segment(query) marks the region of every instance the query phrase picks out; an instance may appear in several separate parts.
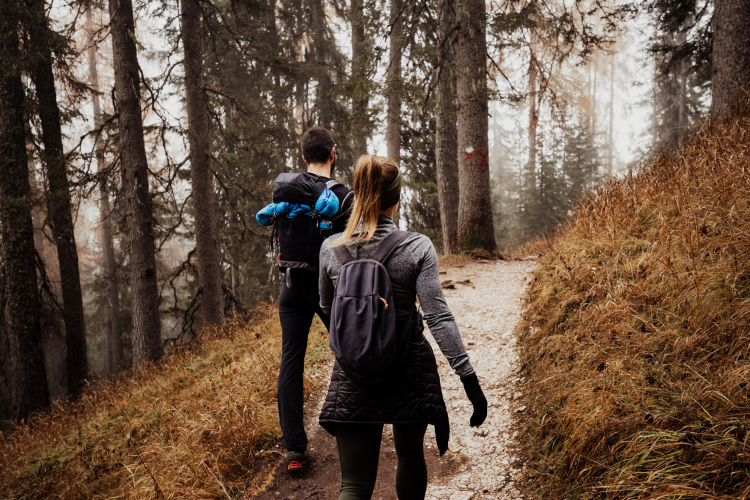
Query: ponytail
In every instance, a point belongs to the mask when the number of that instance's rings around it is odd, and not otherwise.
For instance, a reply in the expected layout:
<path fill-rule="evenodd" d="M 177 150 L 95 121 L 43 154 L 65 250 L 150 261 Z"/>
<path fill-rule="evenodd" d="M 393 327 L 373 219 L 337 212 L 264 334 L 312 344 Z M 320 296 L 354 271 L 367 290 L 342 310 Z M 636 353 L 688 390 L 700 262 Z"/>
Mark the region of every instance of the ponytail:
<path fill-rule="evenodd" d="M 355 202 L 345 230 L 341 237 L 334 241 L 332 246 L 338 246 L 347 243 L 351 244 L 372 238 L 377 227 L 380 211 L 398 203 L 398 199 L 388 207 L 382 207 L 384 191 L 388 191 L 385 201 L 390 202 L 393 198 L 391 194 L 396 182 L 400 192 L 400 171 L 394 162 L 387 158 L 374 155 L 363 155 L 358 158 L 355 169 L 353 187 Z"/>

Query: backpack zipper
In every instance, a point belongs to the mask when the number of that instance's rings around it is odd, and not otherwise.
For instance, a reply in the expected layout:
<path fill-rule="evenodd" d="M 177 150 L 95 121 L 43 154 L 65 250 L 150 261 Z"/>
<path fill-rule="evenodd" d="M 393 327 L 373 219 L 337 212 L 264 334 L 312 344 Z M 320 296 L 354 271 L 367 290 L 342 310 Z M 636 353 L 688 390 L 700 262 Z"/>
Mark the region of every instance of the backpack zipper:
<path fill-rule="evenodd" d="M 382 332 L 378 331 L 377 336 L 377 344 L 379 357 L 379 361 L 383 362 L 382 361 L 383 359 L 382 346 L 382 340 L 381 333 Z M 387 302 L 383 298 L 379 296 L 379 300 L 383 302 L 385 306 L 384 310 L 388 310 L 388 306 Z"/>

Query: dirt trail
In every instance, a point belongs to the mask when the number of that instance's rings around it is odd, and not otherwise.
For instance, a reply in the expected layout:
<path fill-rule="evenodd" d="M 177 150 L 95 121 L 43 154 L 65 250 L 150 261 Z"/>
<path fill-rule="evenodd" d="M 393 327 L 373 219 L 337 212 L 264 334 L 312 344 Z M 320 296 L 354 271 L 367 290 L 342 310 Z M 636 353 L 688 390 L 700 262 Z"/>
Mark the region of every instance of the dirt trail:
<path fill-rule="evenodd" d="M 441 279 L 444 283 L 444 293 L 458 323 L 466 346 L 490 405 L 487 421 L 479 428 L 470 428 L 468 424 L 472 409 L 459 379 L 453 372 L 430 335 L 426 334 L 435 352 L 451 426 L 450 450 L 440 458 L 436 450 L 433 427 L 429 427 L 424 447 L 430 477 L 426 500 L 476 500 L 485 499 L 518 500 L 526 498 L 523 477 L 525 467 L 517 447 L 517 422 L 524 409 L 518 386 L 518 347 L 513 332 L 522 310 L 521 299 L 536 262 L 527 261 L 473 261 L 444 268 Z M 327 383 L 322 391 L 311 400 L 306 410 L 311 459 L 306 470 L 293 474 L 287 473 L 282 465 L 278 467 L 267 490 L 253 497 L 259 500 L 279 499 L 302 500 L 306 499 L 333 500 L 337 497 L 340 477 L 335 439 L 317 425 L 317 417 Z M 396 458 L 390 426 L 386 426 L 382 442 L 378 478 L 373 500 L 396 500 L 395 487 Z M 330 366 L 319 374 L 323 377 L 330 376 Z"/>

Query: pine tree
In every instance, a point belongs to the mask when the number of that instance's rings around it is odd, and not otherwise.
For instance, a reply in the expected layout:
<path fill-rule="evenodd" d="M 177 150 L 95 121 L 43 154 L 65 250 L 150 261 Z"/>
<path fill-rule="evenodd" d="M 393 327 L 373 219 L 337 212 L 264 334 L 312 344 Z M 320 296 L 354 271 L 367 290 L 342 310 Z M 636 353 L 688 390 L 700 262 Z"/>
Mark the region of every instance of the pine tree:
<path fill-rule="evenodd" d="M 124 353 L 123 348 L 123 330 L 120 318 L 120 292 L 117 274 L 113 234 L 112 213 L 110 202 L 110 193 L 107 177 L 104 173 L 105 167 L 103 131 L 96 134 L 95 153 L 98 173 L 101 177 L 99 184 L 99 212 L 101 223 L 101 231 L 100 235 L 102 251 L 103 275 L 106 285 L 107 330 L 106 361 L 106 368 L 108 373 L 115 373 L 123 368 Z M 95 127 L 100 130 L 102 125 L 99 92 L 97 49 L 95 42 L 91 41 L 87 50 L 89 70 L 89 84 L 93 91 L 92 100 L 94 115 Z M 93 6 L 89 5 L 86 10 L 86 28 L 90 39 L 94 34 L 92 10 Z"/>
<path fill-rule="evenodd" d="M 391 0 L 389 51 L 389 60 L 387 77 L 388 85 L 388 96 L 386 132 L 387 154 L 389 158 L 399 165 L 401 161 L 401 120 L 402 94 L 401 83 L 403 43 L 404 9 L 403 0 Z"/>
<path fill-rule="evenodd" d="M 201 289 L 201 309 L 204 326 L 220 328 L 224 321 L 222 282 L 222 271 L 214 209 L 213 175 L 210 164 L 209 147 L 209 129 L 207 100 L 204 88 L 203 68 L 201 7 L 198 0 L 181 0 L 182 38 L 184 46 L 185 85 L 186 89 L 186 106 L 188 118 L 193 205 L 194 209 L 196 248 L 198 256 L 198 273 Z"/>
<path fill-rule="evenodd" d="M 351 0 L 350 19 L 352 42 L 351 79 L 353 83 L 352 110 L 353 119 L 352 144 L 352 159 L 356 160 L 359 156 L 367 154 L 367 139 L 369 135 L 368 126 L 368 113 L 369 99 L 367 81 L 367 69 L 368 51 L 365 25 L 364 0 Z"/>
<path fill-rule="evenodd" d="M 80 281 L 78 257 L 70 196 L 70 188 L 63 146 L 63 138 L 52 64 L 52 52 L 54 47 L 58 52 L 65 49 L 48 26 L 44 0 L 30 0 L 29 13 L 25 27 L 30 41 L 28 54 L 32 61 L 31 75 L 36 91 L 39 115 L 42 127 L 42 139 L 44 147 L 43 161 L 45 165 L 49 186 L 47 197 L 48 215 L 57 250 L 63 302 L 63 316 L 65 325 L 67 388 L 69 395 L 76 396 L 85 388 L 88 375 L 88 367 L 83 305 Z"/>
<path fill-rule="evenodd" d="M 141 111 L 139 67 L 134 37 L 135 29 L 131 0 L 109 0 L 109 7 L 115 77 L 116 110 L 118 115 L 119 139 L 119 152 L 121 164 L 122 184 L 128 228 L 130 277 L 133 311 L 133 365 L 138 368 L 150 361 L 158 360 L 163 354 L 159 313 L 159 300 L 152 218 L 151 199 L 149 195 L 149 176 Z"/>
<path fill-rule="evenodd" d="M 456 59 L 461 62 L 457 65 L 457 88 L 458 110 L 457 116 L 459 181 L 460 197 L 459 204 L 458 249 L 462 251 L 481 249 L 491 252 L 496 250 L 490 189 L 488 134 L 488 97 L 486 76 L 487 52 L 485 27 L 486 17 L 484 0 L 459 0 L 457 9 L 458 29 Z"/>
<path fill-rule="evenodd" d="M 4 266 L 5 291 L 4 295 L 8 337 L 10 346 L 12 376 L 11 385 L 11 401 L 13 416 L 20 419 L 48 405 L 48 392 L 43 352 L 41 346 L 41 329 L 40 325 L 41 309 L 37 286 L 34 241 L 34 232 L 31 215 L 29 175 L 24 126 L 24 108 L 25 96 L 20 72 L 21 60 L 18 48 L 19 34 L 17 29 L 20 19 L 17 3 L 13 0 L 0 0 L 0 249 Z"/>
<path fill-rule="evenodd" d="M 438 70 L 439 74 L 437 87 L 436 120 L 437 133 L 436 140 L 436 175 L 442 227 L 443 253 L 448 254 L 455 253 L 458 243 L 458 216 L 459 192 L 457 188 L 459 184 L 458 165 L 456 89 L 455 42 L 456 0 L 441 0 L 439 7 Z"/>
<path fill-rule="evenodd" d="M 585 193 L 594 187 L 600 179 L 598 149 L 586 123 L 580 120 L 575 126 L 568 128 L 565 135 L 564 158 L 562 164 L 563 173 L 567 181 L 567 207 L 574 209 Z"/>

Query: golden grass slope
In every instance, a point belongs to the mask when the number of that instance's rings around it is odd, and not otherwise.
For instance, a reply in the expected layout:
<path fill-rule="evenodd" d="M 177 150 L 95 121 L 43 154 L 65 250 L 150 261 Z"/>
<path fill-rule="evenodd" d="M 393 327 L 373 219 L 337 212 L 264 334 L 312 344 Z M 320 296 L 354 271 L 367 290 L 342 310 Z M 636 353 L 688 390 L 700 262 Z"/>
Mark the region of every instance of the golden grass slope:
<path fill-rule="evenodd" d="M 281 338 L 277 308 L 270 305 L 258 309 L 250 320 L 233 319 L 229 322 L 223 339 L 210 339 L 172 355 L 159 365 L 86 394 L 80 403 L 54 408 L 4 438 L 0 434 L 0 499 L 120 499 L 179 498 L 202 499 L 237 498 L 261 478 L 253 477 L 259 459 L 279 452 L 276 447 L 280 433 L 276 403 L 276 385 L 281 349 Z M 306 362 L 305 391 L 309 392 L 316 381 L 315 366 L 326 358 L 327 335 L 322 323 L 316 321 L 311 332 Z"/>
<path fill-rule="evenodd" d="M 530 291 L 530 306 L 522 334 L 530 410 L 527 436 L 538 483 L 538 498 L 677 499 L 749 499 L 750 493 L 750 109 L 746 103 L 718 123 L 704 123 L 679 151 L 657 159 L 634 178 L 615 180 L 586 199 L 569 225 L 547 248 Z"/>

